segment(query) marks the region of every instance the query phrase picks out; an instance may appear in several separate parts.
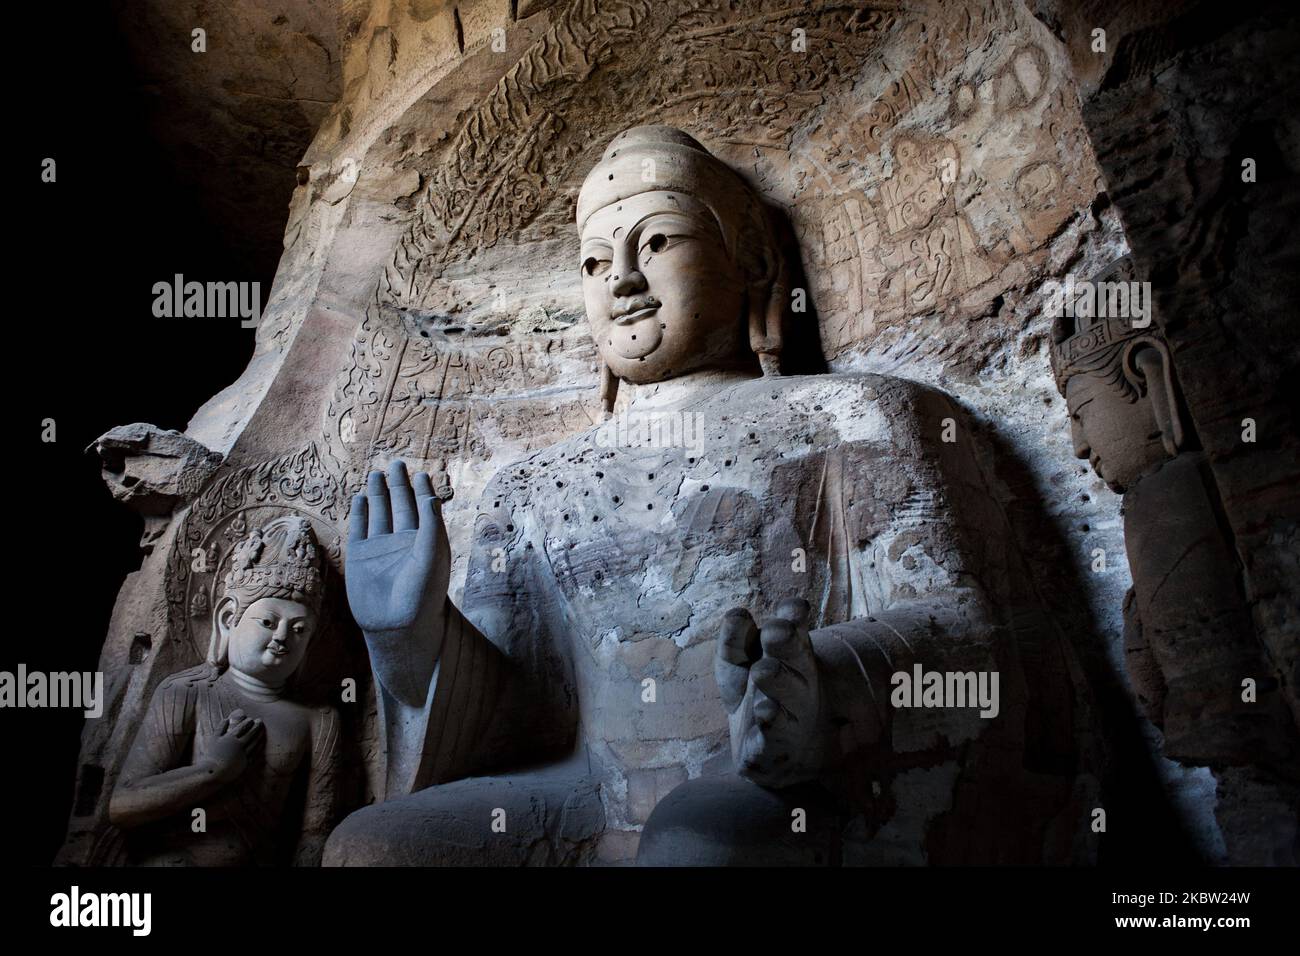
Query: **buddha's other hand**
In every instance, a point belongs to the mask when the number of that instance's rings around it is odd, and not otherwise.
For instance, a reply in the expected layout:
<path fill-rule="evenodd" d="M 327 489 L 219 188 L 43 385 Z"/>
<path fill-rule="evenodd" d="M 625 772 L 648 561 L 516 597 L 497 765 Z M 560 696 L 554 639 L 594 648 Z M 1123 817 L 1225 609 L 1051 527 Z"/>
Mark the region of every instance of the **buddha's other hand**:
<path fill-rule="evenodd" d="M 808 601 L 789 597 L 779 604 L 774 615 L 759 628 L 747 609 L 735 608 L 725 614 L 715 657 L 715 676 L 729 719 L 733 755 L 738 772 L 762 786 L 784 787 L 814 777 L 820 767 L 824 733 L 818 668 L 806 623 L 809 612 Z"/>
<path fill-rule="evenodd" d="M 208 745 L 206 757 L 213 767 L 216 774 L 224 781 L 231 782 L 240 778 L 247 769 L 251 759 L 264 742 L 267 734 L 262 720 L 248 717 L 242 710 L 235 709 L 223 722 L 216 737 Z"/>
<path fill-rule="evenodd" d="M 366 493 L 356 495 L 352 502 L 345 567 L 346 588 L 349 605 L 357 624 L 369 635 L 397 632 L 429 634 L 437 630 L 446 600 L 451 560 L 449 544 L 441 516 L 440 499 L 428 474 L 418 473 L 409 481 L 404 461 L 392 462 L 386 476 L 377 471 L 369 473 Z"/>

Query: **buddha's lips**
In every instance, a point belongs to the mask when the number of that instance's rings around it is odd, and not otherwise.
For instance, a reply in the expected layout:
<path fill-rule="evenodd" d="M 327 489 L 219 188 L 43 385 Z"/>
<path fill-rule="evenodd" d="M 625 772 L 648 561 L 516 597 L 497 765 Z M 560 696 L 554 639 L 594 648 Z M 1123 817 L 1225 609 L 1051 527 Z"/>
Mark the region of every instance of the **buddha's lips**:
<path fill-rule="evenodd" d="M 624 304 L 616 305 L 611 311 L 611 319 L 619 324 L 627 324 L 647 317 L 659 308 L 661 304 L 658 300 L 652 297 L 634 297 Z"/>
<path fill-rule="evenodd" d="M 650 306 L 619 317 L 614 320 L 618 325 L 629 325 L 649 317 L 658 310 L 658 306 Z"/>

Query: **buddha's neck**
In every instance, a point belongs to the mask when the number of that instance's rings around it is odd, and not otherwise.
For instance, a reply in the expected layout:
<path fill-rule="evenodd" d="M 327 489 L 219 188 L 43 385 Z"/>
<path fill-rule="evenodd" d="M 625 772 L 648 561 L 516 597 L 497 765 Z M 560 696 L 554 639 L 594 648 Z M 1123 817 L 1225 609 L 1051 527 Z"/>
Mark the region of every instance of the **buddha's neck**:
<path fill-rule="evenodd" d="M 231 666 L 226 672 L 232 682 L 236 684 L 239 689 L 255 699 L 266 700 L 277 700 L 283 696 L 284 684 L 273 685 L 260 680 Z"/>
<path fill-rule="evenodd" d="M 645 411 L 674 407 L 700 399 L 726 387 L 752 380 L 756 375 L 747 371 L 706 369 L 674 377 L 663 381 L 641 385 L 623 383 L 623 388 L 628 391 L 626 410 Z"/>

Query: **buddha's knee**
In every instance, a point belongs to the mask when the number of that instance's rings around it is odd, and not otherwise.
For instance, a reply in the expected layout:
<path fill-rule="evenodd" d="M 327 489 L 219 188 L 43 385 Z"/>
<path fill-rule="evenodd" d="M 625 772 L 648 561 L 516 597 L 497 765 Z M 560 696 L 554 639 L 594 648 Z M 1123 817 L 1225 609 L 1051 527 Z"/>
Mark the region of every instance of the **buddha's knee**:
<path fill-rule="evenodd" d="M 777 790 L 765 789 L 735 774 L 700 778 L 679 785 L 658 804 L 645 824 L 638 850 L 638 866 L 666 866 L 833 865 L 838 862 L 841 819 L 826 791 L 813 785 Z"/>
<path fill-rule="evenodd" d="M 401 798 L 363 808 L 349 815 L 328 837 L 322 863 L 326 866 L 495 866 L 581 864 L 593 851 L 604 822 L 598 790 L 587 781 L 529 780 L 503 777 L 466 779 L 436 786 Z"/>

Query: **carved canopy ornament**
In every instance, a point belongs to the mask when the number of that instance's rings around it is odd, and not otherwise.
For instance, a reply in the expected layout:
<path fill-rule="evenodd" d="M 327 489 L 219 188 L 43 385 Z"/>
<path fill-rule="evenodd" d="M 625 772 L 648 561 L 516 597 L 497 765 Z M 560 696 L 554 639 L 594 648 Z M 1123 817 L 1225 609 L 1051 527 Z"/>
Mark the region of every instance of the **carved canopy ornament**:
<path fill-rule="evenodd" d="M 297 453 L 231 472 L 210 485 L 186 512 L 168 560 L 166 588 L 173 639 L 190 643 L 198 660 L 210 650 L 211 611 L 228 591 L 261 596 L 278 589 L 318 606 L 325 600 L 325 566 L 342 564 L 338 506 L 342 493 L 338 478 L 312 445 Z"/>

